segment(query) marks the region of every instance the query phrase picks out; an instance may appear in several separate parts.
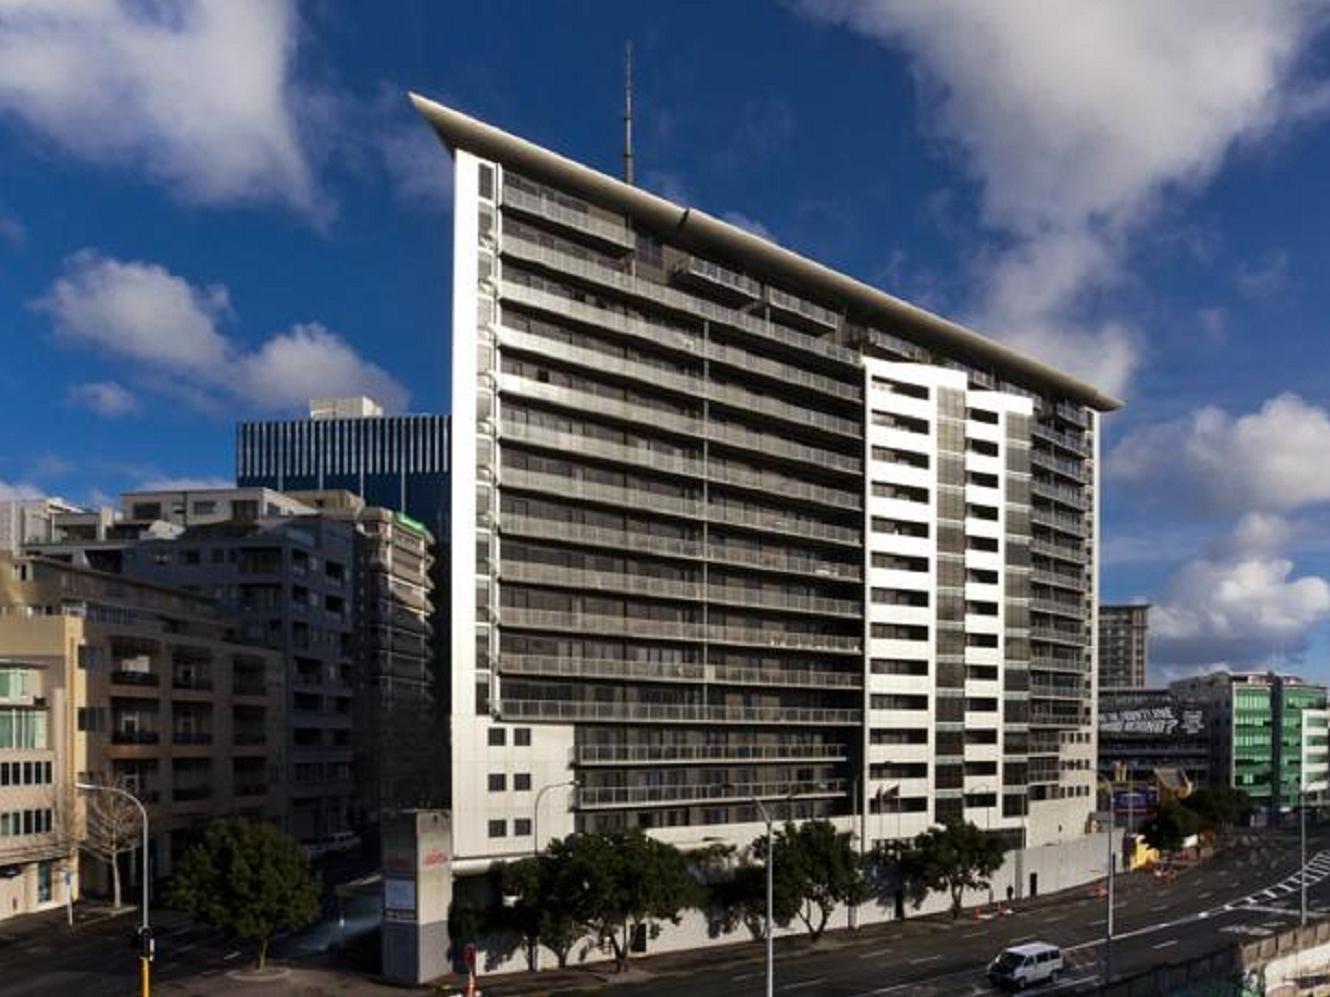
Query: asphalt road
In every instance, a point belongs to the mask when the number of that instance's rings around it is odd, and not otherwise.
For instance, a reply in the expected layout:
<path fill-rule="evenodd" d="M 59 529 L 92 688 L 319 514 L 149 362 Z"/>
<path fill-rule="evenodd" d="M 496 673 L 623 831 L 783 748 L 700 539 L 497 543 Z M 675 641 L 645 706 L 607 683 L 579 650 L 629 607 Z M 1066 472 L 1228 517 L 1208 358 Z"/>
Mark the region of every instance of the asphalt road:
<path fill-rule="evenodd" d="M 1012 914 L 977 921 L 971 914 L 957 921 L 932 918 L 866 927 L 860 933 L 829 936 L 816 947 L 795 940 L 777 947 L 775 993 L 801 997 L 869 997 L 876 994 L 909 997 L 961 997 L 994 993 L 984 977 L 985 964 L 1005 946 L 1035 939 L 1061 945 L 1069 965 L 1062 981 L 1030 992 L 1064 995 L 1093 990 L 1101 980 L 1107 901 L 1084 889 L 1043 898 Z M 1112 968 L 1115 978 L 1210 951 L 1231 940 L 1271 934 L 1296 925 L 1299 915 L 1297 836 L 1283 833 L 1265 837 L 1257 847 L 1227 851 L 1168 882 L 1137 873 L 1117 880 Z M 766 991 L 762 947 L 755 945 L 650 960 L 642 966 L 652 978 L 638 982 L 615 982 L 614 993 L 623 997 L 757 997 Z M 1308 836 L 1308 904 L 1313 917 L 1330 916 L 1330 831 L 1319 830 Z M 603 983 L 557 989 L 517 980 L 509 982 L 491 981 L 484 991 L 490 997 L 527 993 L 569 994 L 603 989 Z"/>

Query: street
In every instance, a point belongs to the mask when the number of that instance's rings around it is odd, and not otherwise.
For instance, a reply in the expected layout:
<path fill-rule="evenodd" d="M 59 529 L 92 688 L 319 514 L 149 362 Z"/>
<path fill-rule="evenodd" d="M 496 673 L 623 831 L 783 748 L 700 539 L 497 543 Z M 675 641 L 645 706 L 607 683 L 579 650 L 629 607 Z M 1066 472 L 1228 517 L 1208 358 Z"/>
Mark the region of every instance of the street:
<path fill-rule="evenodd" d="M 862 997 L 897 994 L 913 997 L 955 997 L 993 993 L 984 976 L 986 963 L 1007 945 L 1039 939 L 1061 945 L 1068 965 L 1064 979 L 1037 992 L 1070 994 L 1090 989 L 1100 980 L 1107 901 L 1084 888 L 1034 902 L 1013 914 L 979 920 L 969 911 L 957 922 L 934 918 L 868 927 L 856 934 L 836 933 L 815 947 L 793 940 L 777 946 L 775 992 L 814 997 Z M 1225 852 L 1169 882 L 1138 873 L 1117 880 L 1113 969 L 1115 978 L 1204 953 L 1228 941 L 1271 934 L 1298 923 L 1298 842 L 1295 833 L 1266 836 L 1257 846 Z M 638 981 L 614 985 L 623 997 L 654 997 L 687 993 L 692 997 L 756 997 L 766 991 L 761 946 L 742 947 L 651 959 L 639 966 Z M 1321 831 L 1308 836 L 1309 909 L 1330 905 L 1330 836 Z M 598 971 L 596 980 L 554 987 L 531 980 L 490 981 L 486 995 L 563 994 L 600 990 L 607 982 Z"/>

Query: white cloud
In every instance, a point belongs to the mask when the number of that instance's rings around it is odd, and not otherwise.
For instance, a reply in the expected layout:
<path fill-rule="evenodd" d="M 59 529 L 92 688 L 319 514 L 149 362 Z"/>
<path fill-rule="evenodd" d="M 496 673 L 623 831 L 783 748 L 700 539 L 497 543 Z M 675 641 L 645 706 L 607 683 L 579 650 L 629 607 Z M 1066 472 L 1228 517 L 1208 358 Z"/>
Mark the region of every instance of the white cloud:
<path fill-rule="evenodd" d="M 294 409 L 315 394 L 370 394 L 392 410 L 403 407 L 409 395 L 404 387 L 378 366 L 363 359 L 338 335 L 316 324 L 299 325 L 271 337 L 256 350 L 246 350 L 223 333 L 220 324 L 232 314 L 227 290 L 220 286 L 198 287 L 155 263 L 116 260 L 85 249 L 66 260 L 64 272 L 33 306 L 51 316 L 58 338 L 94 345 L 133 361 L 157 375 L 168 375 L 177 390 L 207 409 L 226 398 L 264 409 Z"/>
<path fill-rule="evenodd" d="M 301 132 L 300 116 L 308 98 L 292 76 L 300 26 L 294 5 L 284 0 L 199 0 L 170 4 L 84 0 L 54 4 L 33 0 L 5 0 L 0 18 L 0 108 L 64 150 L 96 164 L 110 163 L 152 175 L 187 201 L 203 203 L 279 202 L 317 218 L 327 211 Z"/>
<path fill-rule="evenodd" d="M 6 244 L 13 249 L 17 249 L 23 246 L 27 238 L 27 231 L 25 226 L 15 217 L 0 210 L 0 241 Z"/>
<path fill-rule="evenodd" d="M 140 406 L 138 400 L 134 394 L 115 381 L 83 383 L 72 385 L 69 390 L 69 398 L 74 403 L 86 407 L 107 418 L 114 418 L 137 412 Z"/>
<path fill-rule="evenodd" d="M 0 501 L 39 498 L 45 494 L 43 490 L 32 484 L 25 482 L 8 482 L 0 479 Z"/>
<path fill-rule="evenodd" d="M 190 491 L 235 488 L 235 481 L 217 476 L 156 476 L 143 479 L 133 491 Z"/>
<path fill-rule="evenodd" d="M 1105 465 L 1113 482 L 1137 486 L 1145 498 L 1210 513 L 1238 513 L 1255 510 L 1287 511 L 1330 501 L 1330 475 L 1325 471 L 1330 448 L 1330 413 L 1293 394 L 1282 394 L 1267 401 L 1258 411 L 1235 417 L 1219 407 L 1204 407 L 1180 419 L 1142 428 L 1127 436 L 1112 450 Z"/>
<path fill-rule="evenodd" d="M 1312 630 L 1330 618 L 1330 581 L 1314 575 L 1296 576 L 1294 562 L 1283 552 L 1294 534 L 1291 526 L 1276 516 L 1251 514 L 1239 521 L 1232 536 L 1210 553 L 1185 563 L 1171 578 L 1151 612 L 1152 655 L 1163 665 L 1225 665 L 1242 668 L 1303 650 Z"/>
<path fill-rule="evenodd" d="M 1003 3 L 804 0 L 803 9 L 909 53 L 926 99 L 925 115 L 980 184 L 983 219 L 1011 240 L 996 257 L 980 260 L 986 290 L 976 307 L 977 319 L 1025 348 L 1053 352 L 1048 358 L 1121 392 L 1139 359 L 1138 336 L 1123 319 L 1079 323 L 1087 294 L 1119 281 L 1128 236 L 1150 218 L 1163 195 L 1199 186 L 1212 176 L 1236 143 L 1262 135 L 1279 122 L 1319 111 L 1325 105 L 1293 82 L 1298 57 L 1323 22 L 1324 6 L 1309 2 L 1253 4 L 1238 0 L 1155 3 L 1139 0 L 1058 9 L 1036 0 L 1007 0 Z"/>
<path fill-rule="evenodd" d="M 419 206 L 438 212 L 451 211 L 453 191 L 453 170 L 450 156 L 431 129 L 425 128 L 416 120 L 384 127 L 376 143 L 382 154 L 384 165 L 396 197 L 406 206 Z"/>
<path fill-rule="evenodd" d="M 779 241 L 772 231 L 761 222 L 739 212 L 730 211 L 721 215 L 722 220 L 761 238 L 778 244 Z"/>

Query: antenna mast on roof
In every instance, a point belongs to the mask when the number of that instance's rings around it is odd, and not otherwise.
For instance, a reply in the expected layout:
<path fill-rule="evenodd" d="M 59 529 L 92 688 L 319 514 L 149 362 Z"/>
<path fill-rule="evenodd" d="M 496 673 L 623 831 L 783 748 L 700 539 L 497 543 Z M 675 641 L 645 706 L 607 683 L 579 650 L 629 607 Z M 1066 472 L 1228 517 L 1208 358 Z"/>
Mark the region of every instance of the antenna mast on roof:
<path fill-rule="evenodd" d="M 632 130 L 633 119 L 632 104 L 632 44 L 630 40 L 625 46 L 625 89 L 624 112 L 624 137 L 623 162 L 624 182 L 631 185 L 634 183 L 634 160 Z"/>

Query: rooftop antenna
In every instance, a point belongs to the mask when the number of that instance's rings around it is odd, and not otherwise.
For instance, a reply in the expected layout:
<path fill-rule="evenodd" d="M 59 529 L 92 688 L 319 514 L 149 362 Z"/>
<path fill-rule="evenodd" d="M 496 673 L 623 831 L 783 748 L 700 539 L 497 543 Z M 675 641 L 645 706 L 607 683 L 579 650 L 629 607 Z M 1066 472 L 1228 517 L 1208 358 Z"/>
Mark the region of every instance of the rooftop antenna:
<path fill-rule="evenodd" d="M 630 40 L 625 46 L 625 80 L 623 164 L 624 182 L 630 185 L 634 184 L 634 161 L 632 131 L 633 118 L 632 105 L 632 44 Z"/>

